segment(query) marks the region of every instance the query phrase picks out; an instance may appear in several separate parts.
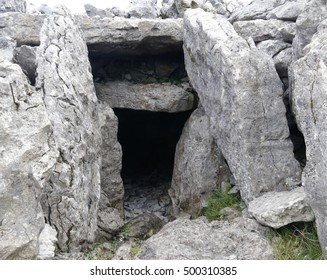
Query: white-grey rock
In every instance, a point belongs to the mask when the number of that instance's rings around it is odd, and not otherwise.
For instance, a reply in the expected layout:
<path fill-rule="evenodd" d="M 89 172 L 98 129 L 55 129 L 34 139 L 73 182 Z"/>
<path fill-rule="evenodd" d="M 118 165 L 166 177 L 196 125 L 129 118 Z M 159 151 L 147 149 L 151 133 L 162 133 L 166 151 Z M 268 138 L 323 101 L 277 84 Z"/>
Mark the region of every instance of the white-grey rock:
<path fill-rule="evenodd" d="M 203 108 L 199 108 L 194 111 L 185 125 L 181 136 L 176 148 L 173 174 L 171 187 L 169 191 L 173 206 L 173 213 L 175 217 L 181 211 L 189 213 L 195 217 L 199 215 L 203 207 L 207 205 L 208 196 L 220 185 L 222 181 L 229 181 L 229 170 L 219 149 L 210 131 L 210 125 L 208 117 L 205 114 Z"/>
<path fill-rule="evenodd" d="M 179 16 L 177 9 L 175 5 L 174 0 L 162 0 L 162 6 L 160 12 L 161 17 L 164 18 L 178 18 Z"/>
<path fill-rule="evenodd" d="M 296 26 L 294 22 L 288 22 L 280 20 L 274 19 L 269 20 L 257 19 L 258 20 L 238 21 L 233 24 L 236 32 L 241 36 L 247 40 L 250 36 L 255 42 L 259 42 L 271 39 L 280 40 L 291 43 L 295 35 L 295 28 Z"/>
<path fill-rule="evenodd" d="M 19 64 L 23 71 L 30 81 L 33 86 L 35 84 L 36 72 L 36 51 L 37 47 L 33 47 L 24 45 L 16 48 L 14 52 L 14 62 L 18 64 Z"/>
<path fill-rule="evenodd" d="M 118 126 L 118 120 L 113 111 L 108 104 L 99 102 L 98 106 L 99 116 L 99 124 L 101 129 L 102 141 L 102 147 L 101 152 L 102 156 L 101 177 L 101 195 L 99 203 L 98 222 L 99 232 L 97 233 L 97 237 L 101 236 L 101 232 L 114 233 L 124 224 L 123 219 L 124 215 L 123 208 L 124 186 L 120 175 L 122 164 L 122 154 L 121 147 L 117 140 Z"/>
<path fill-rule="evenodd" d="M 41 188 L 37 181 L 33 177 L 33 175 L 28 175 L 20 171 L 6 170 L 0 165 L 0 253 L 0 260 L 13 259 L 35 259 L 38 253 L 38 241 L 40 233 L 44 226 L 44 221 L 43 214 L 39 199 L 40 198 Z"/>
<path fill-rule="evenodd" d="M 40 30 L 44 20 L 45 15 L 36 15 L 20 13 L 0 13 L 0 26 L 2 27 L 0 30 L 0 36 L 6 36 L 10 37 L 16 41 L 18 46 L 25 45 L 39 45 L 40 41 Z"/>
<path fill-rule="evenodd" d="M 160 12 L 160 10 L 158 6 L 157 5 L 157 0 L 130 0 L 130 5 L 125 12 L 126 12 L 127 16 L 131 17 L 140 18 L 157 18 Z"/>
<path fill-rule="evenodd" d="M 111 17 L 111 19 L 114 15 L 111 13 L 109 13 L 105 10 L 96 8 L 96 7 L 90 4 L 85 4 L 84 6 L 86 13 L 89 17 L 93 17 L 97 16 L 104 17 Z"/>
<path fill-rule="evenodd" d="M 293 43 L 293 62 L 300 58 L 305 54 L 303 50 L 306 45 L 310 43 L 312 36 L 316 33 L 318 25 L 322 21 L 327 18 L 327 2 L 324 0 L 310 0 L 307 4 L 303 12 L 299 16 L 296 22 L 296 36 Z"/>
<path fill-rule="evenodd" d="M 312 41 L 304 50 L 304 57 L 298 60 L 292 65 L 290 73 L 292 94 L 292 104 L 297 123 L 304 136 L 306 147 L 306 152 L 307 162 L 303 172 L 302 182 L 309 199 L 309 203 L 313 210 L 316 218 L 319 239 L 326 259 L 327 257 L 327 185 L 327 163 L 326 159 L 327 143 L 327 125 L 326 121 L 327 115 L 327 86 L 326 82 L 327 68 L 327 54 L 326 50 L 327 40 L 327 19 L 319 25 L 317 33 L 313 36 Z"/>
<path fill-rule="evenodd" d="M 26 1 L 24 0 L 0 0 L 0 13 L 12 12 L 16 12 L 25 13 L 26 11 Z"/>
<path fill-rule="evenodd" d="M 292 61 L 292 57 L 293 49 L 291 48 L 286 48 L 273 57 L 276 69 L 278 73 L 281 78 L 286 77 L 288 77 L 288 69 Z"/>
<path fill-rule="evenodd" d="M 183 16 L 185 11 L 190 8 L 192 9 L 201 8 L 205 2 L 207 0 L 175 0 L 175 5 L 180 16 Z"/>
<path fill-rule="evenodd" d="M 12 39 L 9 37 L 2 37 L 1 35 L 0 40 L 0 57 L 3 59 L 5 59 L 11 62 L 13 61 L 14 51 L 16 47 L 16 41 Z"/>
<path fill-rule="evenodd" d="M 306 4 L 309 0 L 255 0 L 240 8 L 235 10 L 235 12 L 231 15 L 229 19 L 231 22 L 240 21 L 245 21 L 257 19 L 270 19 L 272 18 L 284 20 L 295 21 L 299 15 L 304 9 Z"/>
<path fill-rule="evenodd" d="M 42 204 L 48 223 L 57 229 L 58 237 L 58 246 L 61 251 L 70 251 L 78 249 L 79 245 L 86 241 L 91 243 L 94 239 L 94 233 L 97 227 L 97 215 L 100 192 L 100 183 L 101 139 L 97 107 L 97 103 L 89 61 L 87 48 L 80 29 L 76 26 L 66 9 L 59 7 L 54 15 L 47 16 L 41 31 L 41 42 L 37 52 L 37 77 L 36 86 L 43 95 L 43 99 L 53 130 L 52 136 L 58 148 L 59 155 L 50 180 L 45 186 Z"/>
<path fill-rule="evenodd" d="M 196 105 L 194 94 L 185 90 L 181 87 L 167 83 L 161 84 L 136 84 L 126 81 L 112 81 L 114 82 L 100 83 L 96 83 L 95 85 L 98 98 L 108 104 L 113 108 L 125 108 L 139 110 L 157 111 L 166 112 L 179 112 L 193 109 Z"/>
<path fill-rule="evenodd" d="M 1 157 L 0 166 L 0 259 L 35 259 L 38 253 L 39 236 L 44 226 L 44 219 L 40 201 L 43 185 L 48 179 L 58 155 L 54 149 L 50 136 L 52 132 L 50 123 L 42 99 L 42 95 L 30 86 L 26 77 L 19 66 L 1 58 L 0 59 L 0 153 Z"/>
<path fill-rule="evenodd" d="M 298 16 L 302 13 L 305 8 L 307 3 L 310 0 L 297 0 L 289 1 L 291 0 L 287 1 L 283 4 L 284 5 L 279 6 L 267 13 L 267 14 L 266 18 L 269 19 L 273 18 L 288 21 L 293 21 L 295 22 Z"/>
<path fill-rule="evenodd" d="M 308 222 L 314 220 L 314 215 L 308 203 L 308 200 L 303 188 L 304 187 L 297 187 L 292 190 L 288 191 L 278 192 L 270 192 L 263 195 L 257 198 L 250 202 L 248 208 L 249 214 L 257 220 L 260 224 L 271 227 L 276 229 L 284 226 L 291 223 L 298 222 Z"/>
<path fill-rule="evenodd" d="M 90 52 L 96 52 L 109 53 L 119 50 L 120 53 L 143 54 L 156 54 L 169 51 L 180 50 L 182 43 L 182 19 L 138 19 L 136 18 L 130 19 L 119 17 L 111 18 L 89 17 L 85 15 L 75 15 L 74 19 L 76 23 L 82 30 Z M 46 15 L 37 15 L 17 13 L 5 13 L 0 15 L 0 26 L 4 26 L 0 30 L 0 36 L 8 36 L 17 41 L 17 45 L 40 45 L 40 30 Z"/>
<path fill-rule="evenodd" d="M 28 13 L 35 14 L 49 15 L 53 14 L 53 9 L 49 6 L 46 4 L 42 4 L 38 6 L 36 6 L 31 3 L 30 2 L 30 6 L 27 11 Z"/>
<path fill-rule="evenodd" d="M 123 243 L 118 249 L 112 259 L 113 260 L 131 260 L 135 258 L 131 255 L 131 251 L 132 245 L 129 243 Z"/>
<path fill-rule="evenodd" d="M 37 259 L 43 260 L 47 259 L 51 259 L 54 258 L 55 254 L 55 244 L 57 241 L 57 236 L 56 238 L 57 233 L 49 224 L 45 224 L 45 226 L 42 231 L 39 237 L 39 245 L 38 250 L 39 248 Z"/>
<path fill-rule="evenodd" d="M 285 115 L 286 110 L 282 100 L 283 89 L 272 60 L 269 56 L 260 51 L 256 47 L 250 48 L 247 42 L 236 34 L 232 26 L 224 17 L 207 13 L 199 9 L 187 11 L 184 20 L 184 51 L 186 67 L 191 83 L 198 94 L 206 114 L 209 118 L 212 132 L 217 143 L 228 163 L 230 169 L 240 187 L 242 198 L 247 202 L 267 191 L 286 190 L 285 180 L 289 177 L 298 178 L 301 172 L 298 162 L 294 159 L 292 143 L 289 139 L 289 131 Z"/>
<path fill-rule="evenodd" d="M 242 218 L 237 218 L 230 222 L 224 221 L 214 221 L 210 223 L 204 219 L 191 220 L 180 218 L 165 225 L 161 231 L 144 242 L 141 246 L 140 252 L 136 255 L 136 259 L 149 260 L 201 260 L 205 259 L 216 260 L 228 260 L 235 259 L 239 260 L 252 259 L 273 259 L 272 249 L 268 240 L 263 237 L 261 228 L 254 220 Z"/>
<path fill-rule="evenodd" d="M 266 40 L 261 42 L 260 42 L 256 45 L 258 49 L 263 51 L 272 57 L 273 57 L 277 54 L 283 50 L 292 46 L 290 43 L 284 42 L 280 40 Z"/>

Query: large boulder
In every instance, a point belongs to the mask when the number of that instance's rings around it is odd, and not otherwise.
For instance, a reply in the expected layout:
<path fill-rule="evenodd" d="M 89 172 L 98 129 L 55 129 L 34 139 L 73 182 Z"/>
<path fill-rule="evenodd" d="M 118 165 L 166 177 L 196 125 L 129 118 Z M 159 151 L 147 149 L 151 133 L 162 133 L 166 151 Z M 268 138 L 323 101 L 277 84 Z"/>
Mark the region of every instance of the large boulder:
<path fill-rule="evenodd" d="M 325 19 L 327 18 L 327 4 L 326 0 L 312 0 L 307 3 L 304 10 L 297 19 L 296 24 L 296 35 L 294 39 L 293 46 L 293 61 L 294 61 L 300 58 L 305 54 L 303 50 L 306 45 L 310 43 L 312 36 L 316 33 L 318 25 Z"/>
<path fill-rule="evenodd" d="M 326 121 L 327 115 L 327 83 L 326 79 L 327 71 L 327 54 L 326 50 L 327 40 L 327 19 L 319 25 L 317 34 L 313 36 L 312 41 L 304 50 L 304 56 L 293 64 L 290 72 L 291 80 L 293 110 L 295 115 L 298 126 L 304 136 L 306 147 L 306 152 L 307 162 L 303 172 L 302 180 L 306 192 L 308 196 L 310 205 L 314 212 L 316 219 L 319 239 L 326 258 L 327 258 L 327 162 L 326 158 L 327 148 L 327 125 Z"/>
<path fill-rule="evenodd" d="M 26 1 L 24 0 L 0 0 L 0 13 L 12 12 L 16 12 L 25 13 L 26 11 Z"/>
<path fill-rule="evenodd" d="M 213 191 L 220 187 L 221 183 L 229 181 L 229 171 L 220 150 L 219 150 L 213 137 L 210 132 L 209 118 L 205 114 L 203 108 L 200 107 L 194 111 L 185 125 L 181 136 L 176 148 L 173 174 L 171 187 L 169 191 L 173 206 L 173 214 L 176 215 L 181 211 L 186 212 L 194 216 L 198 216 L 202 208 L 206 205 L 208 197 Z"/>
<path fill-rule="evenodd" d="M 44 220 L 40 200 L 42 190 L 51 173 L 58 154 L 51 138 L 52 130 L 40 92 L 36 92 L 30 85 L 20 67 L 0 58 L 0 153 L 1 157 L 0 166 L 0 259 L 34 259 L 38 252 L 38 241 L 40 233 L 44 226 Z"/>
<path fill-rule="evenodd" d="M 288 224 L 296 222 L 308 222 L 314 220 L 314 215 L 308 203 L 308 200 L 303 188 L 304 187 L 297 187 L 290 191 L 276 192 L 270 192 L 263 195 L 257 198 L 250 202 L 248 208 L 249 214 L 255 218 L 260 224 L 274 228 L 279 228 Z"/>
<path fill-rule="evenodd" d="M 143 18 L 154 18 L 158 17 L 160 11 L 158 6 L 157 5 L 157 0 L 131 0 L 130 2 L 130 6 L 126 9 L 126 13 L 128 17 Z"/>
<path fill-rule="evenodd" d="M 98 98 L 107 103 L 113 108 L 125 108 L 137 110 L 142 110 L 166 112 L 180 112 L 194 109 L 196 103 L 194 95 L 181 87 L 182 86 L 173 85 L 169 83 L 159 84 L 154 83 L 148 84 L 137 84 L 126 81 L 111 81 L 113 82 L 101 83 L 96 83 L 95 85 Z"/>
<path fill-rule="evenodd" d="M 250 47 L 248 43 L 236 33 L 232 26 L 224 17 L 207 13 L 199 9 L 187 11 L 184 20 L 184 50 L 186 67 L 191 83 L 199 95 L 200 100 L 209 119 L 213 136 L 227 161 L 230 169 L 240 187 L 242 198 L 247 202 L 267 191 L 280 190 L 286 190 L 286 178 L 292 178 L 297 181 L 301 172 L 298 162 L 294 159 L 292 143 L 289 138 L 289 131 L 285 115 L 286 110 L 282 100 L 283 91 L 281 82 L 276 72 L 272 59 L 254 46 Z"/>
<path fill-rule="evenodd" d="M 160 232 L 151 237 L 142 244 L 140 251 L 136 256 L 137 259 L 148 260 L 201 260 L 205 259 L 214 260 L 244 260 L 273 259 L 273 255 L 271 246 L 268 240 L 264 237 L 262 228 L 253 220 L 245 218 L 237 218 L 230 222 L 224 221 L 214 221 L 210 223 L 203 218 L 194 220 L 180 218 L 165 225 Z"/>
<path fill-rule="evenodd" d="M 81 31 L 75 24 L 72 18 L 64 8 L 58 8 L 57 13 L 46 18 L 40 34 L 41 43 L 37 51 L 37 76 L 36 87 L 42 92 L 43 98 L 53 130 L 52 137 L 58 148 L 59 156 L 49 181 L 44 187 L 44 192 L 42 204 L 48 222 L 55 227 L 58 233 L 58 246 L 61 251 L 69 251 L 77 249 L 80 244 L 86 241 L 90 242 L 94 241 L 94 233 L 97 227 L 97 215 L 100 192 L 100 160 L 101 138 L 98 118 L 97 101 L 95 93 L 86 44 Z"/>

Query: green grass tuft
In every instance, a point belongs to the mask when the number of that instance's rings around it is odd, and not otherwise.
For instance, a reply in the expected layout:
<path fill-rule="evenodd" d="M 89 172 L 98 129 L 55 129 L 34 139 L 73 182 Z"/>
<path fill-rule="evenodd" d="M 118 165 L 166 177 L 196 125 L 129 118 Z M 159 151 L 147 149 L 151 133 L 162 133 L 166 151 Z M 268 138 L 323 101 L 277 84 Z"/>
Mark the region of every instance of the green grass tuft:
<path fill-rule="evenodd" d="M 271 241 L 274 253 L 275 259 L 282 260 L 322 260 L 323 256 L 322 252 L 317 235 L 316 228 L 314 223 L 297 223 L 286 226 L 274 231 Z"/>
<path fill-rule="evenodd" d="M 222 215 L 221 210 L 224 208 L 229 207 L 237 210 L 241 210 L 240 205 L 241 200 L 240 195 L 236 194 L 231 194 L 225 193 L 218 191 L 217 191 L 213 193 L 213 194 L 208 200 L 208 205 L 204 210 L 204 215 L 209 221 L 218 220 L 222 218 Z"/>

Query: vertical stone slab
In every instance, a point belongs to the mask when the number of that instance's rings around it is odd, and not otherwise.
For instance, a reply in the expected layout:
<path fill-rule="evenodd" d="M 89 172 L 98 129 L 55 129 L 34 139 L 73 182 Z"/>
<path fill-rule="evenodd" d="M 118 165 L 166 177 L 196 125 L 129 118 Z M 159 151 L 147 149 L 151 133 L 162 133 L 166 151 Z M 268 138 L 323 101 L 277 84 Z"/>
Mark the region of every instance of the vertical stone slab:
<path fill-rule="evenodd" d="M 36 257 L 38 250 L 38 241 L 39 235 L 44 225 L 44 220 L 40 200 L 42 188 L 49 177 L 56 160 L 57 154 L 51 138 L 52 131 L 41 94 L 31 87 L 26 77 L 19 66 L 8 61 L 0 59 L 0 259 L 32 259 Z"/>
<path fill-rule="evenodd" d="M 219 149 L 218 148 L 214 139 L 210 132 L 210 125 L 208 117 L 205 114 L 203 108 L 200 107 L 194 111 L 185 125 L 180 139 L 176 147 L 172 184 L 169 193 L 172 200 L 173 208 L 173 214 L 175 215 L 182 211 L 190 214 L 195 217 L 199 215 L 202 209 L 206 204 L 208 196 L 215 190 L 220 188 L 221 183 L 229 181 L 229 170 Z"/>
<path fill-rule="evenodd" d="M 305 138 L 307 162 L 303 172 L 302 180 L 306 192 L 309 198 L 309 202 L 314 212 L 316 219 L 319 239 L 326 259 L 327 257 L 327 121 L 327 82 L 326 78 L 327 74 L 327 19 L 320 24 L 317 34 L 313 36 L 312 41 L 304 50 L 304 56 L 293 64 L 290 72 L 292 92 L 292 99 L 293 109 L 299 128 L 302 132 Z"/>
<path fill-rule="evenodd" d="M 293 147 L 289 137 L 289 131 L 285 114 L 286 110 L 282 100 L 282 85 L 276 72 L 272 59 L 255 48 L 250 47 L 246 41 L 236 34 L 231 24 L 222 16 L 210 14 L 197 9 L 187 11 L 184 18 L 184 50 L 186 67 L 191 83 L 198 93 L 206 114 L 209 118 L 212 132 L 241 190 L 242 198 L 247 202 L 267 191 L 287 189 L 286 179 L 298 180 L 301 171 L 298 163 L 295 159 L 292 151 Z"/>
<path fill-rule="evenodd" d="M 124 216 L 123 202 L 124 196 L 124 187 L 120 174 L 122 166 L 122 151 L 121 146 L 118 142 L 117 138 L 118 130 L 118 120 L 113 111 L 108 104 L 99 101 L 99 122 L 101 130 L 102 139 L 103 139 L 101 152 L 102 156 L 101 177 L 101 194 L 99 203 L 98 222 L 98 228 L 97 237 L 98 239 L 105 238 L 110 238 L 112 234 L 115 234 L 124 224 L 123 218 Z"/>
<path fill-rule="evenodd" d="M 40 35 L 41 43 L 37 53 L 37 77 L 36 86 L 43 94 L 43 98 L 53 129 L 53 138 L 58 148 L 59 154 L 56 165 L 48 184 L 45 186 L 42 205 L 46 215 L 47 222 L 58 231 L 58 246 L 60 251 L 74 251 L 84 241 L 93 242 L 97 224 L 97 215 L 100 190 L 101 139 L 98 116 L 97 103 L 88 57 L 88 53 L 85 41 L 80 30 L 75 24 L 70 14 L 63 8 L 58 8 L 53 15 L 49 15 L 45 20 Z"/>

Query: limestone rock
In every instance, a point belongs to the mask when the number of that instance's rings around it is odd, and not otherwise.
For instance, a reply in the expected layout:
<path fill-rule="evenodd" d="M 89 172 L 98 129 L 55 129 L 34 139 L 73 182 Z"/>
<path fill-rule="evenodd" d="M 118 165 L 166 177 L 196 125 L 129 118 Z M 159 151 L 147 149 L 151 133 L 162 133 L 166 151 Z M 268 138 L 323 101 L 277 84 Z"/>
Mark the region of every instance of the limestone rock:
<path fill-rule="evenodd" d="M 74 19 L 76 23 L 82 29 L 90 52 L 110 53 L 114 51 L 122 53 L 139 54 L 158 54 L 163 52 L 180 50 L 182 43 L 182 19 L 136 19 L 138 18 L 129 19 L 120 17 L 110 18 L 90 17 L 82 15 L 75 15 Z M 46 15 L 25 14 L 19 13 L 6 13 L 0 15 L 0 24 L 3 28 L 0 29 L 0 36 L 8 36 L 17 41 L 17 45 L 39 45 L 40 41 L 40 30 Z"/>
<path fill-rule="evenodd" d="M 86 13 L 89 17 L 93 17 L 97 16 L 104 17 L 111 17 L 111 19 L 114 15 L 111 13 L 109 13 L 105 10 L 96 8 L 96 7 L 90 4 L 85 4 L 84 6 Z"/>
<path fill-rule="evenodd" d="M 58 148 L 59 156 L 50 180 L 45 186 L 42 204 L 48 223 L 57 229 L 58 237 L 58 246 L 61 251 L 69 251 L 77 249 L 80 244 L 86 241 L 92 242 L 94 238 L 94 233 L 97 227 L 97 215 L 100 192 L 100 160 L 101 138 L 98 118 L 97 103 L 88 57 L 87 48 L 80 29 L 76 26 L 68 12 L 63 8 L 57 8 L 56 14 L 48 16 L 45 20 L 41 32 L 41 43 L 37 52 L 37 77 L 36 86 L 42 92 L 44 101 L 53 130 L 53 138 Z"/>
<path fill-rule="evenodd" d="M 0 260 L 11 259 L 35 259 L 38 253 L 38 240 L 40 233 L 44 226 L 44 221 L 42 209 L 39 201 L 41 188 L 37 181 L 33 177 L 33 175 L 28 175 L 20 171 L 6 170 L 1 165 L 0 174 Z"/>
<path fill-rule="evenodd" d="M 174 0 L 162 0 L 162 6 L 160 12 L 161 17 L 164 18 L 178 18 L 179 16 L 177 9 L 175 5 Z"/>
<path fill-rule="evenodd" d="M 240 187 L 242 198 L 247 202 L 267 191 L 286 190 L 285 182 L 287 178 L 298 178 L 300 174 L 300 166 L 294 158 L 292 144 L 289 138 L 289 131 L 285 115 L 286 110 L 282 100 L 283 89 L 271 58 L 254 47 L 250 48 L 246 41 L 237 35 L 230 23 L 223 16 L 209 14 L 199 10 L 188 10 L 184 19 L 184 49 L 186 68 L 192 85 L 199 95 L 200 101 L 210 122 L 212 133 L 228 164 L 231 171 Z"/>
<path fill-rule="evenodd" d="M 50 259 L 54 258 L 55 254 L 55 244 L 57 241 L 57 236 L 56 238 L 57 233 L 49 224 L 45 224 L 45 226 L 42 231 L 39 237 L 39 249 L 37 259 L 43 260 L 46 259 Z"/>
<path fill-rule="evenodd" d="M 276 55 L 273 58 L 277 72 L 278 73 L 280 77 L 288 77 L 288 69 L 290 65 L 292 60 L 292 56 L 293 50 L 292 48 L 288 48 L 281 51 Z"/>
<path fill-rule="evenodd" d="M 40 200 L 43 185 L 48 179 L 55 162 L 57 154 L 53 148 L 53 144 L 50 137 L 52 132 L 49 120 L 42 99 L 42 95 L 34 90 L 29 84 L 20 67 L 0 58 L 0 153 L 1 157 L 0 166 L 0 259 L 34 259 L 38 253 L 38 241 L 40 233 L 45 225 Z"/>
<path fill-rule="evenodd" d="M 23 46 L 16 48 L 14 52 L 14 59 L 15 63 L 19 64 L 23 71 L 30 81 L 33 86 L 35 84 L 36 72 L 36 48 L 38 47 L 34 47 L 23 45 Z"/>
<path fill-rule="evenodd" d="M 274 228 L 279 228 L 288 224 L 296 222 L 308 222 L 314 220 L 314 215 L 310 207 L 305 193 L 303 187 L 298 187 L 290 191 L 276 192 L 270 192 L 263 195 L 257 198 L 250 202 L 248 208 L 249 214 L 257 220 L 260 224 Z"/>
<path fill-rule="evenodd" d="M 30 3 L 30 5 L 27 11 L 28 13 L 40 15 L 38 14 L 47 15 L 53 14 L 53 9 L 49 6 L 46 4 L 42 4 L 38 6 L 33 5 L 35 4 Z"/>
<path fill-rule="evenodd" d="M 25 13 L 26 11 L 26 1 L 24 0 L 0 0 L 0 13 L 12 12 L 16 12 Z"/>
<path fill-rule="evenodd" d="M 267 13 L 267 14 L 266 18 L 269 19 L 273 18 L 288 21 L 293 21 L 295 22 L 298 17 L 303 11 L 305 9 L 306 5 L 309 0 L 294 0 L 292 1 L 285 1 L 284 5 L 279 6 Z"/>
<path fill-rule="evenodd" d="M 280 40 L 266 40 L 261 42 L 260 42 L 256 45 L 258 49 L 263 51 L 272 57 L 273 57 L 279 53 L 280 52 L 287 48 L 291 48 L 291 44 Z"/>
<path fill-rule="evenodd" d="M 99 203 L 98 222 L 99 231 L 98 236 L 101 235 L 101 231 L 112 233 L 116 232 L 123 224 L 123 205 L 124 189 L 122 180 L 120 175 L 122 163 L 122 154 L 121 147 L 117 140 L 118 126 L 118 120 L 110 106 L 101 102 L 98 104 L 99 112 L 99 124 L 101 129 L 102 141 L 102 147 L 101 152 L 102 156 L 101 177 L 101 195 Z"/>
<path fill-rule="evenodd" d="M 109 53 L 115 50 L 119 49 L 119 52 L 123 53 L 125 52 L 133 54 L 153 54 L 180 49 L 182 42 L 182 19 L 129 19 L 118 17 L 112 19 L 108 18 L 101 18 L 80 16 L 75 18 L 82 29 L 88 45 L 90 52 L 96 52 Z"/>
<path fill-rule="evenodd" d="M 0 36 L 6 36 L 10 37 L 16 41 L 18 46 L 23 45 L 39 45 L 40 41 L 40 32 L 43 21 L 46 15 L 36 15 L 20 13 L 0 13 L 0 26 L 2 27 L 0 30 Z"/>
<path fill-rule="evenodd" d="M 205 2 L 205 0 L 175 0 L 175 5 L 179 14 L 182 16 L 184 15 L 184 12 L 188 9 L 193 8 L 191 9 L 201 8 Z"/>
<path fill-rule="evenodd" d="M 310 0 L 307 4 L 302 14 L 301 13 L 296 22 L 296 36 L 294 40 L 293 47 L 293 59 L 294 61 L 300 58 L 305 54 L 303 50 L 306 45 L 310 43 L 312 36 L 316 33 L 319 23 L 326 19 L 327 19 L 327 2 L 324 0 Z"/>
<path fill-rule="evenodd" d="M 132 219 L 125 225 L 127 229 L 127 233 L 126 233 L 128 237 L 133 237 L 141 239 L 146 239 L 150 237 L 155 234 L 163 227 L 164 223 L 161 219 L 154 214 L 148 213 L 144 213 Z"/>
<path fill-rule="evenodd" d="M 226 260 L 235 259 L 239 260 L 250 259 L 273 259 L 272 249 L 267 239 L 263 237 L 260 226 L 254 220 L 242 218 L 237 218 L 230 222 L 224 221 L 214 221 L 210 223 L 203 219 L 189 220 L 180 218 L 165 225 L 161 231 L 144 242 L 141 247 L 140 251 L 136 256 L 137 259 L 148 260 L 185 260 L 189 259 L 200 260 L 206 259 L 215 260 Z"/>
<path fill-rule="evenodd" d="M 167 83 L 163 84 L 134 84 L 127 81 L 112 81 L 114 82 L 100 83 L 95 83 L 98 98 L 107 103 L 113 108 L 125 108 L 139 110 L 157 111 L 166 112 L 179 112 L 193 109 L 196 105 L 195 98 L 193 94 L 185 90 L 181 87 Z"/>
<path fill-rule="evenodd" d="M 130 6 L 127 8 L 126 13 L 129 17 L 140 18 L 154 18 L 158 17 L 159 13 L 159 8 L 157 5 L 157 0 L 131 0 L 130 2 Z"/>
<path fill-rule="evenodd" d="M 123 243 L 118 249 L 114 256 L 113 256 L 112 260 L 130 260 L 134 259 L 134 258 L 131 253 L 131 248 L 132 248 L 130 243 Z"/>
<path fill-rule="evenodd" d="M 327 113 L 326 109 L 327 103 L 326 79 L 327 71 L 327 55 L 326 51 L 327 37 L 327 19 L 320 24 L 317 34 L 313 36 L 312 41 L 304 50 L 305 54 L 303 58 L 296 61 L 293 65 L 290 72 L 292 93 L 292 104 L 297 123 L 304 136 L 306 147 L 306 152 L 307 162 L 303 172 L 302 182 L 309 199 L 309 203 L 313 210 L 316 218 L 319 239 L 325 256 L 327 258 L 327 185 L 327 163 L 325 155 L 327 150 L 327 137 L 326 133 L 327 129 L 326 121 Z"/>
<path fill-rule="evenodd" d="M 15 51 L 16 44 L 15 40 L 14 40 L 9 37 L 0 37 L 0 57 L 9 61 L 12 62 L 14 54 L 14 49 Z"/>
<path fill-rule="evenodd" d="M 197 217 L 206 203 L 209 195 L 224 181 L 229 181 L 229 171 L 220 150 L 219 150 L 213 137 L 210 132 L 210 126 L 208 117 L 204 113 L 203 108 L 198 108 L 193 113 L 185 125 L 181 136 L 176 148 L 173 174 L 171 187 L 169 193 L 172 200 L 174 215 L 177 215 L 181 210 Z"/>
<path fill-rule="evenodd" d="M 280 40 L 291 43 L 295 35 L 295 22 L 287 22 L 279 20 L 274 19 L 268 20 L 258 19 L 256 20 L 252 20 L 235 22 L 233 25 L 237 33 L 244 38 L 247 39 L 250 37 L 256 42 L 260 42 L 269 39 Z"/>
<path fill-rule="evenodd" d="M 274 18 L 284 20 L 288 20 L 295 21 L 296 19 L 303 10 L 308 0 L 268 0 L 270 1 L 262 0 L 255 0 L 241 8 L 236 10 L 231 16 L 229 20 L 232 22 L 237 21 L 245 21 L 257 19 L 267 19 Z"/>

